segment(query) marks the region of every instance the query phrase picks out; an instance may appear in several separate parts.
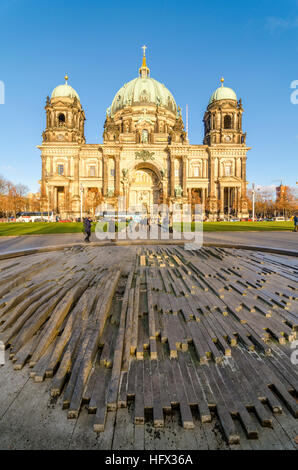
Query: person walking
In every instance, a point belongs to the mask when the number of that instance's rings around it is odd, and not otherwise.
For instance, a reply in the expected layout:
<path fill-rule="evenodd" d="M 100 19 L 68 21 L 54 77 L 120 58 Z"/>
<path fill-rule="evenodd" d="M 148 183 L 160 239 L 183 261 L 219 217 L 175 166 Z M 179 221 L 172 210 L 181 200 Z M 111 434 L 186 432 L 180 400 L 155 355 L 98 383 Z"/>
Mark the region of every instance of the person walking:
<path fill-rule="evenodd" d="M 90 217 L 86 217 L 85 219 L 84 217 L 84 232 L 86 236 L 85 237 L 84 241 L 88 243 L 90 242 L 91 230 L 91 219 Z"/>
<path fill-rule="evenodd" d="M 298 230 L 298 216 L 296 215 L 295 215 L 293 220 L 294 222 L 294 232 L 297 232 Z"/>

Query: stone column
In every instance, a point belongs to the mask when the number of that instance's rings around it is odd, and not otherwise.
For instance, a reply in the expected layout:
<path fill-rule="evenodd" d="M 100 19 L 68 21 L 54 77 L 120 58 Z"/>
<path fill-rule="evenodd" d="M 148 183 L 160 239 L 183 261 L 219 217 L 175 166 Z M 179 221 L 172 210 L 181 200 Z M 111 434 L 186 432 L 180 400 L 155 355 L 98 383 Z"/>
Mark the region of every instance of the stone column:
<path fill-rule="evenodd" d="M 175 175 L 174 160 L 175 160 L 173 156 L 171 156 L 170 159 L 170 169 L 171 173 L 170 180 L 170 196 L 173 197 L 174 197 L 175 193 Z"/>
<path fill-rule="evenodd" d="M 202 197 L 202 202 L 201 200 L 204 209 L 202 210 L 205 210 L 206 196 L 205 191 L 207 190 L 204 188 L 203 187 L 201 191 Z"/>
<path fill-rule="evenodd" d="M 244 182 L 246 179 L 246 157 L 244 157 L 242 158 L 241 173 L 241 178 Z"/>
<path fill-rule="evenodd" d="M 241 170 L 242 188 L 242 197 L 246 197 L 246 157 L 243 157 L 242 160 Z"/>
<path fill-rule="evenodd" d="M 118 154 L 115 158 L 115 193 L 116 195 L 120 195 L 120 157 Z"/>
<path fill-rule="evenodd" d="M 223 214 L 224 214 L 224 187 L 220 186 L 220 213 Z"/>
<path fill-rule="evenodd" d="M 210 157 L 210 196 L 215 197 L 215 180 L 214 182 L 215 174 L 215 161 L 214 157 Z"/>
<path fill-rule="evenodd" d="M 238 201 L 237 199 L 238 208 L 237 211 L 241 213 L 242 212 L 241 203 L 241 187 L 238 187 L 238 191 L 236 192 L 238 192 L 237 197 Z"/>
<path fill-rule="evenodd" d="M 57 211 L 58 207 L 58 191 L 57 187 L 54 187 L 54 210 Z"/>
<path fill-rule="evenodd" d="M 79 156 L 75 156 L 73 159 L 73 163 L 74 181 L 74 195 L 77 199 L 80 197 L 79 192 L 80 191 L 79 186 L 80 173 L 79 169 L 80 159 L 79 161 Z"/>
<path fill-rule="evenodd" d="M 44 197 L 46 196 L 45 180 L 46 176 L 46 157 L 44 156 L 42 156 L 42 171 L 41 188 L 41 196 Z"/>
<path fill-rule="evenodd" d="M 238 195 L 238 191 L 239 193 L 238 187 L 235 187 L 235 213 L 236 217 L 238 216 L 239 206 Z"/>
<path fill-rule="evenodd" d="M 183 197 L 185 197 L 187 196 L 186 185 L 186 179 L 187 161 L 187 157 L 185 156 L 183 156 L 183 167 L 182 184 L 182 191 Z"/>
<path fill-rule="evenodd" d="M 108 186 L 108 158 L 109 157 L 105 156 L 103 158 L 103 196 L 107 196 Z"/>

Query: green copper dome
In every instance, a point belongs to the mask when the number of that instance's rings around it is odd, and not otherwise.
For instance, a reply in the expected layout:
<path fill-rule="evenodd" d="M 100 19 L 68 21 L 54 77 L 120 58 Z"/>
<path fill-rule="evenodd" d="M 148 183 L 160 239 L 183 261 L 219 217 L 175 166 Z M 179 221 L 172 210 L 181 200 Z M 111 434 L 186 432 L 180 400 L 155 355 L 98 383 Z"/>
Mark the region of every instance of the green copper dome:
<path fill-rule="evenodd" d="M 80 99 L 78 94 L 67 82 L 68 78 L 66 74 L 65 79 L 66 80 L 65 84 L 57 86 L 53 91 L 51 97 L 51 98 L 66 97 L 72 98 L 76 97 L 80 102 Z"/>
<path fill-rule="evenodd" d="M 177 106 L 173 96 L 165 86 L 153 78 L 147 77 L 146 78 L 138 77 L 125 84 L 116 94 L 111 105 L 111 114 L 112 116 L 119 110 L 127 106 L 141 104 L 139 105 L 151 104 L 158 105 L 170 108 L 173 112 L 177 112 Z"/>
<path fill-rule="evenodd" d="M 221 87 L 217 88 L 213 93 L 210 98 L 209 103 L 210 104 L 215 101 L 226 100 L 233 100 L 237 101 L 237 97 L 235 92 L 231 88 L 225 87 L 223 85 L 224 80 L 222 77 L 221 81 L 222 83 Z"/>
<path fill-rule="evenodd" d="M 149 68 L 147 67 L 145 53 L 146 46 L 143 46 L 144 52 L 142 65 L 139 70 L 139 77 L 134 79 L 123 85 L 116 94 L 113 100 L 110 111 L 112 117 L 117 111 L 127 106 L 136 105 L 144 106 L 147 104 L 159 105 L 170 109 L 173 113 L 177 113 L 177 106 L 173 96 L 167 88 L 162 84 L 149 76 Z"/>

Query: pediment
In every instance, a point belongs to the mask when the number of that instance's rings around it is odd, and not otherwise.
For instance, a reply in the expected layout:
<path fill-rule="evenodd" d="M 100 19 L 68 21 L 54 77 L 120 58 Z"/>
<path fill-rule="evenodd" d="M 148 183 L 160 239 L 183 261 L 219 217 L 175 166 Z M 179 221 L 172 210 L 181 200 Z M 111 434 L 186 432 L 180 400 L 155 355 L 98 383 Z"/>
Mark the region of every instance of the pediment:
<path fill-rule="evenodd" d="M 70 107 L 69 103 L 66 103 L 62 101 L 59 101 L 54 104 L 55 109 L 57 107 L 61 107 L 66 108 Z"/>
<path fill-rule="evenodd" d="M 52 176 L 53 177 L 49 179 L 52 181 L 59 182 L 68 182 L 69 180 L 70 179 L 63 175 L 56 175 Z"/>
<path fill-rule="evenodd" d="M 239 177 L 231 176 L 221 176 L 223 177 L 219 177 L 218 180 L 220 183 L 224 183 L 233 182 L 241 183 L 241 179 L 237 178 Z"/>

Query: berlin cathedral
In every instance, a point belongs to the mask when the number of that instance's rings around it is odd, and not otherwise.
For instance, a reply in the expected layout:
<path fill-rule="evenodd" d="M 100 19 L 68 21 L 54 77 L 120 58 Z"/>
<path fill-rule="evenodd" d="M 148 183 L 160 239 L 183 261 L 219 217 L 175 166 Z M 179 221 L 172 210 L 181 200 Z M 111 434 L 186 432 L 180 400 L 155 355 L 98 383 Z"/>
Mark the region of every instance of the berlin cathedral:
<path fill-rule="evenodd" d="M 128 210 L 141 210 L 150 213 L 153 204 L 166 204 L 180 208 L 186 202 L 194 208 L 196 204 L 202 204 L 205 218 L 211 220 L 225 219 L 227 215 L 242 218 L 248 217 L 246 190 L 246 154 L 249 149 L 246 145 L 246 134 L 242 130 L 242 103 L 231 88 L 224 86 L 224 78 L 211 96 L 204 117 L 204 137 L 202 145 L 190 144 L 179 107 L 170 91 L 164 85 L 152 78 L 146 60 L 146 49 L 144 45 L 142 62 L 138 76 L 121 87 L 106 112 L 103 134 L 103 143 L 86 144 L 84 133 L 85 113 L 78 94 L 69 84 L 67 75 L 65 83 L 56 87 L 46 101 L 46 125 L 40 147 L 42 163 L 41 192 L 42 210 L 50 210 L 64 218 L 76 218 L 80 216 L 81 204 L 83 215 L 94 215 L 97 206 L 101 204 L 118 209 L 119 196 L 124 196 Z"/>

